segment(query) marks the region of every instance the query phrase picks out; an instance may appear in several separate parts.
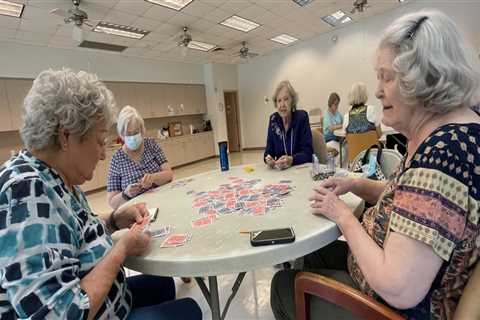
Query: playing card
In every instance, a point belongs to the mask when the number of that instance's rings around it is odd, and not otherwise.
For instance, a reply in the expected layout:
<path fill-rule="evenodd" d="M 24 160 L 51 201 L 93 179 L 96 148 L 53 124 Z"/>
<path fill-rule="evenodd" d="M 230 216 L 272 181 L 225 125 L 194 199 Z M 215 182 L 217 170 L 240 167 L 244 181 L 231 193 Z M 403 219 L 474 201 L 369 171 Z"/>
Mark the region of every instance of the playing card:
<path fill-rule="evenodd" d="M 172 234 L 165 239 L 162 243 L 160 247 L 162 248 L 175 247 L 184 245 L 186 243 L 191 240 L 191 235 L 190 233 L 187 233 L 183 234 Z"/>
<path fill-rule="evenodd" d="M 171 234 L 170 233 L 172 229 L 170 225 L 169 225 L 153 230 L 150 231 L 150 233 L 153 238 L 158 238 L 163 237 L 169 234 Z"/>
<path fill-rule="evenodd" d="M 192 221 L 192 227 L 196 227 L 205 226 L 212 224 L 215 218 L 215 216 L 213 215 L 208 215 L 210 216 L 200 218 Z"/>

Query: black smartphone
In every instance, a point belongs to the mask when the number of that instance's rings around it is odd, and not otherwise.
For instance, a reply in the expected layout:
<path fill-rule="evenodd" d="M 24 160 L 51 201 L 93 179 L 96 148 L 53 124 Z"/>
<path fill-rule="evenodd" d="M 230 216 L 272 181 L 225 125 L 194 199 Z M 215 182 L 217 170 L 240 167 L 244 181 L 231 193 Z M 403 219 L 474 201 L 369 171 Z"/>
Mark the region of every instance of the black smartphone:
<path fill-rule="evenodd" d="M 275 244 L 289 243 L 295 241 L 295 235 L 293 229 L 291 228 L 269 229 L 271 230 L 252 231 L 250 234 L 250 241 L 252 246 L 257 246 Z"/>

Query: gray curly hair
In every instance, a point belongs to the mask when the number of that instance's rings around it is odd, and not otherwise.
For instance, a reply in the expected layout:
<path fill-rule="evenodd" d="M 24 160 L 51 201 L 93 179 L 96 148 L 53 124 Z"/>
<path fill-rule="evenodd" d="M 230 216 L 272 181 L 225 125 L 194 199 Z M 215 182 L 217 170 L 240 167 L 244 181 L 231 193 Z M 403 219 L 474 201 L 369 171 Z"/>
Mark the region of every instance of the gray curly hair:
<path fill-rule="evenodd" d="M 19 132 L 27 150 L 35 149 L 40 150 L 54 148 L 59 148 L 58 133 L 59 128 L 65 128 L 72 134 L 83 138 L 95 124 L 99 120 L 104 120 L 108 128 L 112 125 L 116 109 L 113 95 L 99 79 L 96 75 L 81 71 L 77 73 L 69 69 L 61 70 L 47 70 L 40 73 L 34 81 L 32 87 L 24 100 L 23 109 L 24 107 L 23 125 Z"/>
<path fill-rule="evenodd" d="M 465 106 L 471 106 L 476 102 L 479 83 L 479 74 L 477 66 L 474 62 L 472 54 L 454 22 L 444 14 L 438 11 L 423 10 L 418 12 L 400 17 L 389 26 L 384 33 L 380 42 L 379 49 L 387 48 L 393 50 L 395 57 L 393 63 L 393 70 L 397 72 L 399 91 L 410 106 L 419 103 L 434 113 L 447 113 L 458 107 Z"/>

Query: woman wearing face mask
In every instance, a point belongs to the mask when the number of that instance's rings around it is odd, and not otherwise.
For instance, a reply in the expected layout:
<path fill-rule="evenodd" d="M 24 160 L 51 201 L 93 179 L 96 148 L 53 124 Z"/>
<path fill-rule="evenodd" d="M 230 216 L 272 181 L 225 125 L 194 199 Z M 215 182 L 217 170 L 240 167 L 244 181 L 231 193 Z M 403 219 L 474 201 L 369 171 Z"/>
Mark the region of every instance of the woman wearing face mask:
<path fill-rule="evenodd" d="M 306 162 L 311 162 L 313 150 L 312 145 L 312 138 L 309 120 L 307 112 L 297 109 L 298 96 L 289 81 L 282 81 L 277 87 L 272 98 L 277 112 L 273 113 L 270 117 L 267 139 L 267 143 L 264 155 L 264 160 L 267 165 L 272 168 L 286 169 L 291 166 L 302 164 Z"/>
<path fill-rule="evenodd" d="M 107 189 L 108 195 L 108 201 L 111 207 L 115 209 L 132 198 L 150 189 L 170 182 L 173 178 L 173 173 L 169 165 L 165 155 L 158 144 L 151 138 L 144 138 L 145 132 L 144 122 L 141 116 L 137 110 L 130 106 L 125 106 L 121 111 L 118 118 L 117 127 L 117 133 L 123 139 L 124 143 L 123 147 L 114 154 L 109 168 Z"/>

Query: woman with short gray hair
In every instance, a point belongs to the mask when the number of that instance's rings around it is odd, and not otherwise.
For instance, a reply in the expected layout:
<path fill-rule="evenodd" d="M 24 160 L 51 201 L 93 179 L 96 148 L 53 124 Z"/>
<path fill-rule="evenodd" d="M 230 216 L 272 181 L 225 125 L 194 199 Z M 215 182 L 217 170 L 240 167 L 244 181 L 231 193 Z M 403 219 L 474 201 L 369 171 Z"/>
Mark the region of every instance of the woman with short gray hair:
<path fill-rule="evenodd" d="M 343 126 L 346 132 L 355 134 L 358 133 L 364 133 L 370 131 L 377 131 L 379 137 L 381 136 L 380 125 L 381 112 L 374 106 L 366 104 L 368 100 L 367 84 L 361 82 L 357 82 L 352 85 L 348 95 L 348 102 L 351 108 L 344 118 Z"/>
<path fill-rule="evenodd" d="M 20 131 L 26 149 L 9 159 L 0 169 L 0 319 L 166 319 L 177 318 L 180 312 L 182 319 L 201 319 L 201 311 L 193 300 L 189 299 L 162 304 L 175 298 L 175 287 L 172 279 L 145 275 L 126 278 L 123 263 L 126 257 L 142 255 L 148 248 L 152 237 L 142 229 L 150 219 L 144 204 L 128 206 L 113 212 L 105 221 L 91 211 L 86 198 L 79 186 L 91 179 L 97 162 L 105 159 L 105 146 L 115 110 L 113 95 L 95 75 L 66 69 L 58 71 L 48 70 L 39 74 L 24 101 L 24 123 Z M 127 229 L 114 244 L 110 234 L 119 229 Z M 150 294 L 154 289 L 156 293 L 153 298 Z"/>
<path fill-rule="evenodd" d="M 134 108 L 130 106 L 125 106 L 119 113 L 117 124 L 117 133 L 124 142 L 123 147 L 116 151 L 112 158 L 109 168 L 107 188 L 108 196 L 108 202 L 113 209 L 117 208 L 122 204 L 136 196 L 153 188 L 160 186 L 173 180 L 173 174 L 163 150 L 153 138 L 145 137 L 145 128 L 144 121 L 139 112 Z"/>
<path fill-rule="evenodd" d="M 389 306 L 404 317 L 410 319 L 452 319 L 463 291 L 479 260 L 480 216 L 480 155 L 478 148 L 480 137 L 480 113 L 473 111 L 471 107 L 478 102 L 476 95 L 479 89 L 479 70 L 453 21 L 439 11 L 421 11 L 398 18 L 384 33 L 377 51 L 376 70 L 378 81 L 376 95 L 383 104 L 383 123 L 405 135 L 409 140 L 406 156 L 391 181 L 377 181 L 344 177 L 331 178 L 316 187 L 310 199 L 313 214 L 327 217 L 338 225 L 347 242 L 338 241 L 305 257 L 305 268 L 334 278 Z M 272 307 L 277 319 L 294 319 L 293 284 L 297 271 L 280 271 L 272 281 Z M 313 318 L 332 319 L 349 318 L 348 312 L 339 309 L 335 310 L 321 299 L 312 298 L 309 306 Z M 368 202 L 377 204 L 365 212 L 361 222 L 338 196 L 351 191 Z"/>

